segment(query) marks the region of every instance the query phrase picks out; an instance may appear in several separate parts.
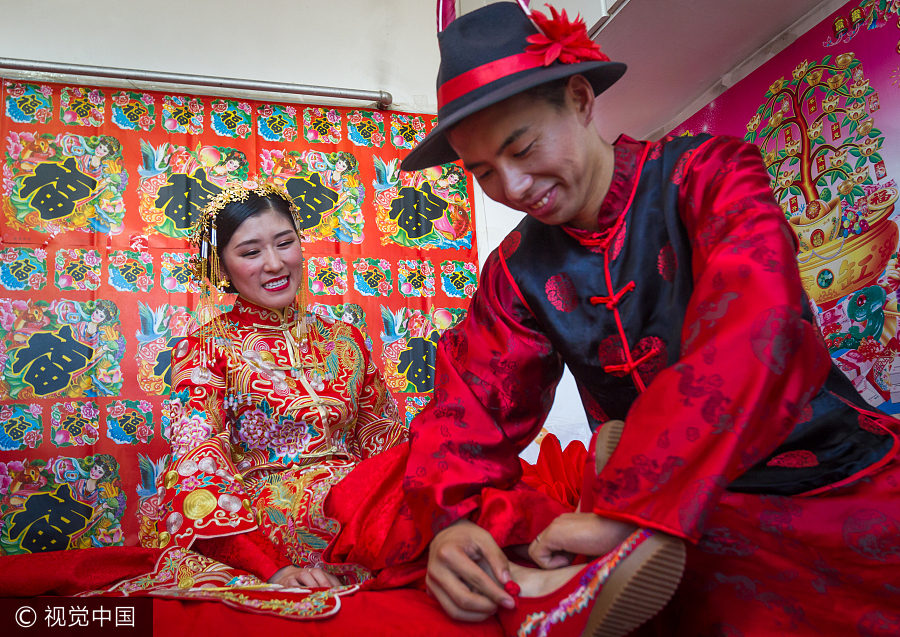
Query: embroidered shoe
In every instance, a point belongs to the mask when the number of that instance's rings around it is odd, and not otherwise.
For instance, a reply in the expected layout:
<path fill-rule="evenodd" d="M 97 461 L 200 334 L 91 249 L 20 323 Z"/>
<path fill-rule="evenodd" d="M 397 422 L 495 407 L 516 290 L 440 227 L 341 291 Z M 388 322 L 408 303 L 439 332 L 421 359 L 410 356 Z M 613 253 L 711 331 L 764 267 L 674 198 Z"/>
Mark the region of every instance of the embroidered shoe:
<path fill-rule="evenodd" d="M 555 637 L 585 635 L 596 637 L 618 637 L 626 635 L 652 617 L 668 603 L 680 583 L 685 561 L 685 547 L 680 539 L 647 529 L 639 529 L 633 533 L 613 551 L 591 562 L 557 590 L 540 597 L 518 597 L 516 609 L 499 609 L 498 616 L 506 634 L 520 637 L 549 635 Z"/>

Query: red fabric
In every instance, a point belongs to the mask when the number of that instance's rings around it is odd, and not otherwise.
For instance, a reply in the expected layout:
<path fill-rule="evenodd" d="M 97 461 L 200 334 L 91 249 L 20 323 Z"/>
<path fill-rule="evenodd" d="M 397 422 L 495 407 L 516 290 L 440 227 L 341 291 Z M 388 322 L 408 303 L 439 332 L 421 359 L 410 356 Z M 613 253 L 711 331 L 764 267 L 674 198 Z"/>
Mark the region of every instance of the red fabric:
<path fill-rule="evenodd" d="M 457 622 L 450 619 L 433 599 L 421 590 L 398 589 L 383 591 L 361 591 L 342 599 L 342 609 L 334 616 L 326 619 L 302 622 L 237 611 L 222 604 L 207 602 L 190 602 L 154 600 L 154 635 L 189 635 L 196 636 L 301 634 L 305 637 L 357 637 L 364 635 L 383 637 L 406 637 L 424 635 L 447 637 L 502 637 L 503 632 L 499 622 L 493 618 L 480 623 Z"/>
<path fill-rule="evenodd" d="M 412 585 L 422 585 L 426 566 L 426 550 L 432 535 L 423 535 L 415 524 L 401 487 L 409 456 L 409 444 L 402 444 L 361 463 L 347 476 L 332 488 L 325 502 L 325 514 L 341 521 L 341 533 L 330 543 L 323 556 L 326 561 L 358 563 L 377 571 L 376 579 L 365 584 L 371 588 L 388 588 Z M 484 487 L 476 498 L 476 506 L 471 519 L 489 531 L 500 546 L 508 547 L 527 543 L 558 515 L 569 509 L 551 497 L 519 482 L 509 490 Z"/>
<path fill-rule="evenodd" d="M 158 549 L 135 547 L 104 547 L 18 555 L 10 555 L 0 558 L 0 597 L 29 597 L 41 595 L 71 595 L 84 591 L 108 587 L 124 579 L 152 571 L 162 551 Z"/>
<path fill-rule="evenodd" d="M 416 635 L 464 635 L 468 637 L 498 637 L 503 634 L 498 621 L 492 620 L 475 624 L 455 622 L 448 618 L 435 601 L 419 590 L 400 589 L 387 591 L 360 591 L 342 599 L 342 609 L 334 617 L 313 621 L 298 621 L 239 611 L 217 602 L 153 599 L 153 627 L 155 635 L 212 635 L 301 633 L 308 637 L 329 637 L 371 635 L 382 637 Z M 161 550 L 135 547 L 105 547 L 101 548 L 3 557 L 0 561 L 0 597 L 32 597 L 40 595 L 70 595 L 86 590 L 107 587 L 127 578 L 151 571 Z"/>
<path fill-rule="evenodd" d="M 675 170 L 685 224 L 693 236 L 692 270 L 696 287 L 684 322 L 682 360 L 658 373 L 630 410 L 622 439 L 592 489 L 594 512 L 678 535 L 694 543 L 677 612 L 678 634 L 831 634 L 835 611 L 844 627 L 860 622 L 900 622 L 895 610 L 900 592 L 900 472 L 896 459 L 874 465 L 851 486 L 828 490 L 813 497 L 780 497 L 726 493 L 724 486 L 779 445 L 804 406 L 822 384 L 830 366 L 827 353 L 814 327 L 799 318 L 804 298 L 794 259 L 794 241 L 772 196 L 758 150 L 739 141 L 717 138 L 700 148 Z M 407 500 L 423 542 L 460 517 L 474 517 L 487 486 L 514 489 L 522 474 L 518 454 L 537 433 L 551 405 L 562 364 L 495 251 L 485 264 L 479 289 L 464 322 L 444 334 L 437 347 L 434 399 L 412 423 L 409 455 L 404 481 Z M 625 139 L 616 146 L 616 175 L 599 217 L 615 228 L 617 217 L 609 207 L 628 202 L 648 147 Z M 758 317 L 771 317 L 784 331 L 761 335 Z M 881 415 L 880 424 L 896 428 L 895 420 Z M 757 612 L 749 613 L 741 600 L 750 601 Z M 521 508 L 520 515 L 536 516 L 535 510 Z M 603 409 L 588 397 L 587 409 Z M 616 252 L 617 233 L 608 233 Z"/>
<path fill-rule="evenodd" d="M 588 453 L 581 441 L 576 440 L 570 441 L 564 452 L 556 435 L 548 434 L 541 443 L 538 457 L 534 465 L 520 459 L 523 471 L 522 482 L 558 501 L 573 512 L 578 507 L 581 495 L 585 463 L 588 459 Z"/>
<path fill-rule="evenodd" d="M 726 492 L 711 510 L 700 543 L 688 546 L 688 569 L 672 603 L 641 635 L 673 636 L 720 635 L 789 635 L 793 637 L 844 636 L 886 637 L 900 635 L 900 464 L 895 460 L 877 474 L 825 495 L 805 498 L 750 495 Z"/>
<path fill-rule="evenodd" d="M 622 438 L 595 487 L 595 512 L 607 517 L 632 521 L 694 540 L 699 539 L 703 517 L 720 496 L 724 486 L 764 457 L 788 435 L 797 417 L 795 405 L 803 405 L 819 390 L 831 366 L 815 326 L 801 319 L 803 295 L 792 242 L 782 212 L 773 199 L 768 178 L 757 149 L 738 140 L 714 138 L 696 150 L 683 169 L 680 196 L 682 217 L 692 238 L 692 265 L 695 286 L 684 322 L 681 359 L 660 372 L 632 406 Z M 784 339 L 779 342 L 778 333 L 764 336 L 771 341 L 761 353 L 758 319 L 769 315 L 778 318 Z M 716 418 L 716 404 L 740 406 L 728 410 L 737 417 Z M 777 358 L 779 370 L 773 373 L 773 361 Z M 664 439 L 666 444 L 646 444 Z"/>
<path fill-rule="evenodd" d="M 242 534 L 230 536 L 223 536 L 205 539 L 199 538 L 195 541 L 192 547 L 195 551 L 233 567 L 244 570 L 255 575 L 264 581 L 268 581 L 281 567 L 290 566 L 291 562 L 259 529 Z"/>

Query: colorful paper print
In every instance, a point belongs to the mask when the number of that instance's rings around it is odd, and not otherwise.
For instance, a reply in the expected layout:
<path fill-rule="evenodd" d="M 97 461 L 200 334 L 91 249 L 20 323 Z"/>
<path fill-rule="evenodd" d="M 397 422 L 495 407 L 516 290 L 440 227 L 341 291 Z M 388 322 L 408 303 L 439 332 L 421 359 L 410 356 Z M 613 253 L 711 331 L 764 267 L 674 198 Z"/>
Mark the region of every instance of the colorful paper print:
<path fill-rule="evenodd" d="M 383 146 L 385 139 L 384 116 L 379 112 L 355 110 L 349 113 L 347 120 L 348 137 L 354 145 L 364 147 L 374 147 L 379 148 Z"/>
<path fill-rule="evenodd" d="M 55 263 L 55 284 L 58 289 L 63 291 L 86 290 L 97 290 L 100 286 L 100 271 L 101 259 L 98 251 L 81 249 L 61 249 L 56 252 Z"/>
<path fill-rule="evenodd" d="M 474 263 L 461 261 L 449 260 L 441 262 L 441 288 L 447 296 L 455 298 L 472 298 L 477 286 L 477 271 Z"/>
<path fill-rule="evenodd" d="M 94 445 L 99 439 L 99 409 L 96 403 L 92 401 L 82 402 L 67 401 L 53 404 L 50 411 L 50 437 L 54 445 L 59 448 L 75 446 Z"/>
<path fill-rule="evenodd" d="M 160 284 L 163 290 L 170 293 L 185 293 L 189 291 L 195 293 L 200 292 L 191 276 L 188 266 L 188 261 L 191 255 L 186 252 L 165 252 L 161 255 L 160 278 Z"/>
<path fill-rule="evenodd" d="M 435 293 L 434 269 L 428 261 L 418 260 L 400 260 L 397 265 L 398 273 L 398 289 L 401 295 L 408 297 L 432 297 Z"/>
<path fill-rule="evenodd" d="M 424 117 L 398 114 L 391 115 L 391 127 L 390 134 L 392 143 L 395 148 L 403 150 L 413 149 L 427 134 Z"/>
<path fill-rule="evenodd" d="M 45 134 L 12 131 L 7 134 L 1 205 L 8 225 L 15 229 L 44 232 L 53 235 L 69 230 L 117 234 L 121 232 L 125 209 L 123 195 L 128 183 L 128 174 L 123 166 L 120 140 L 111 136 L 84 136 L 67 133 Z"/>
<path fill-rule="evenodd" d="M 353 281 L 354 289 L 364 296 L 374 296 L 385 297 L 390 295 L 393 289 L 391 266 L 390 262 L 385 259 L 361 258 L 353 261 Z"/>
<path fill-rule="evenodd" d="M 155 123 L 155 99 L 152 94 L 127 91 L 118 91 L 111 96 L 111 121 L 121 129 L 132 131 L 140 130 L 146 132 L 153 130 Z"/>
<path fill-rule="evenodd" d="M 117 400 L 107 404 L 106 413 L 107 437 L 116 443 L 133 445 L 139 443 L 147 444 L 152 440 L 154 431 L 153 422 L 153 412 L 151 403 L 146 400 Z"/>
<path fill-rule="evenodd" d="M 39 405 L 33 404 L 23 404 L 7 403 L 0 406 L 0 451 L 12 451 L 37 448 L 43 441 L 44 436 L 43 431 L 42 414 L 43 408 Z"/>
<path fill-rule="evenodd" d="M 137 360 L 138 364 L 137 382 L 142 391 L 151 395 L 167 395 L 171 390 L 171 347 L 181 338 L 187 335 L 196 325 L 190 312 L 185 308 L 163 304 L 155 308 L 142 302 L 138 302 L 138 310 L 140 321 L 140 330 L 135 334 L 138 344 Z"/>
<path fill-rule="evenodd" d="M 391 391 L 402 393 L 428 393 L 433 390 L 434 376 L 434 365 L 437 341 L 443 332 L 460 321 L 465 314 L 465 310 L 453 308 L 436 308 L 429 314 L 406 308 L 395 310 L 382 305 L 381 309 L 383 330 L 380 335 L 383 345 L 382 357 L 384 362 L 384 374 L 386 383 Z"/>
<path fill-rule="evenodd" d="M 364 240 L 365 217 L 362 208 L 366 190 L 360 180 L 360 169 L 358 160 L 352 153 L 344 152 L 325 153 L 313 150 L 303 151 L 263 150 L 260 155 L 262 174 L 266 179 L 284 187 L 298 209 L 300 229 L 307 241 L 327 240 L 358 244 Z"/>
<path fill-rule="evenodd" d="M 251 107 L 248 102 L 233 100 L 217 99 L 212 101 L 210 108 L 211 128 L 218 136 L 245 139 L 251 135 L 252 129 Z"/>
<path fill-rule="evenodd" d="M 0 399 L 10 399 L 110 396 L 119 394 L 123 380 L 120 363 L 125 351 L 125 339 L 122 334 L 118 308 L 113 302 L 103 299 L 82 302 L 59 299 L 52 301 L 33 301 L 0 299 L 0 358 L 3 362 L 4 383 L 0 385 Z"/>
<path fill-rule="evenodd" d="M 43 289 L 47 281 L 46 251 L 41 248 L 28 248 L 11 247 L 0 250 L 0 286 L 10 291 L 39 290 Z"/>
<path fill-rule="evenodd" d="M 264 104 L 257 108 L 257 132 L 263 140 L 272 142 L 293 141 L 297 138 L 297 127 L 296 108 L 292 106 L 284 106 L 276 104 Z"/>
<path fill-rule="evenodd" d="M 181 133 L 193 135 L 200 135 L 203 131 L 203 117 L 204 109 L 203 102 L 199 98 L 193 97 L 167 95 L 163 97 L 162 116 L 162 126 L 168 133 Z"/>
<path fill-rule="evenodd" d="M 342 140 L 341 123 L 341 115 L 337 110 L 320 107 L 308 107 L 303 110 L 304 137 L 308 142 L 319 143 L 337 144 Z"/>
<path fill-rule="evenodd" d="M 429 396 L 407 396 L 404 401 L 405 407 L 405 421 L 408 427 L 410 426 L 414 417 L 424 409 L 430 401 L 431 397 Z"/>
<path fill-rule="evenodd" d="M 156 147 L 141 139 L 143 165 L 138 171 L 141 179 L 137 190 L 139 195 L 141 216 L 148 225 L 146 231 L 154 231 L 176 239 L 187 237 L 200 212 L 208 203 L 229 182 L 247 178 L 247 160 L 244 153 L 230 148 L 198 144 L 193 151 L 181 146 L 175 146 L 166 142 Z"/>
<path fill-rule="evenodd" d="M 347 268 L 345 260 L 339 257 L 312 257 L 307 260 L 308 280 L 308 290 L 315 295 L 330 295 L 345 294 L 347 290 Z"/>
<path fill-rule="evenodd" d="M 153 264 L 152 255 L 148 252 L 138 252 L 123 250 L 111 252 L 109 257 L 108 274 L 108 279 L 110 286 L 119 291 L 126 292 L 149 292 L 153 286 Z"/>
<path fill-rule="evenodd" d="M 125 537 L 122 526 L 127 500 L 122 487 L 119 464 L 113 456 L 108 454 L 98 454 L 80 458 L 58 457 L 47 460 L 28 460 L 0 463 L 0 477 L 5 473 L 11 480 L 0 482 L 7 485 L 5 490 L 0 490 L 0 553 L 7 555 L 33 553 L 90 547 L 123 545 Z"/>
<path fill-rule="evenodd" d="M 14 122 L 21 124 L 39 123 L 44 124 L 50 121 L 52 116 L 52 90 L 50 86 L 26 83 L 6 82 L 6 90 L 5 111 L 8 118 Z"/>
<path fill-rule="evenodd" d="M 467 186 L 465 174 L 462 168 L 455 164 L 449 164 L 421 171 L 407 172 L 399 170 L 399 159 L 386 161 L 374 156 L 376 178 L 373 184 L 375 189 L 376 225 L 383 235 L 380 239 L 383 246 L 392 243 L 403 246 L 426 249 L 457 249 L 470 248 L 472 244 L 471 210 L 467 197 Z"/>
<path fill-rule="evenodd" d="M 97 88 L 81 87 L 64 87 L 61 92 L 60 103 L 60 121 L 67 125 L 98 127 L 104 124 L 105 95 L 103 91 Z"/>

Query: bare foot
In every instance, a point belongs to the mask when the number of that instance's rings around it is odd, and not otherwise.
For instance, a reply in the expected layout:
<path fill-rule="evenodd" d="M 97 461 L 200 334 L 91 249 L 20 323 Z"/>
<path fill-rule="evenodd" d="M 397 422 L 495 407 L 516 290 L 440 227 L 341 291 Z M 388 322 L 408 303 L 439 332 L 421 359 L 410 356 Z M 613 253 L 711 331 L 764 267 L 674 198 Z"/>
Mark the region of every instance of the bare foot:
<path fill-rule="evenodd" d="M 514 563 L 510 563 L 510 573 L 512 578 L 519 586 L 521 590 L 519 597 L 539 597 L 553 592 L 569 581 L 574 575 L 584 568 L 584 564 L 546 570 L 542 569 L 525 567 Z"/>

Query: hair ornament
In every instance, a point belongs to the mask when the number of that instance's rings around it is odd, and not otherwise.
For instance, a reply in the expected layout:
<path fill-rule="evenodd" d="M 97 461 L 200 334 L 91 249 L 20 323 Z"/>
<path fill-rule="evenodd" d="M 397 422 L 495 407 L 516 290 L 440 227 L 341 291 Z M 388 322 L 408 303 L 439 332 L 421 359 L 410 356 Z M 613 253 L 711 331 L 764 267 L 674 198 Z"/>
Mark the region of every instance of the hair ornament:
<path fill-rule="evenodd" d="M 231 182 L 208 202 L 206 206 L 201 210 L 199 218 L 190 231 L 188 239 L 191 244 L 198 249 L 198 254 L 194 254 L 188 261 L 188 267 L 203 296 L 212 296 L 217 299 L 225 293 L 229 283 L 219 263 L 216 224 L 218 215 L 229 203 L 246 201 L 252 192 L 261 197 L 276 197 L 288 202 L 295 225 L 299 229 L 299 212 L 291 197 L 282 186 L 263 182 L 252 178 L 247 180 Z"/>
<path fill-rule="evenodd" d="M 571 64 L 588 61 L 609 61 L 610 59 L 588 35 L 584 21 L 579 14 L 571 21 L 564 9 L 558 12 L 554 7 L 547 5 L 551 14 L 549 18 L 544 14 L 536 10 L 530 10 L 527 14 L 540 32 L 526 38 L 530 44 L 525 50 L 529 53 L 542 57 L 544 66 L 548 66 L 557 60 L 563 64 Z"/>

